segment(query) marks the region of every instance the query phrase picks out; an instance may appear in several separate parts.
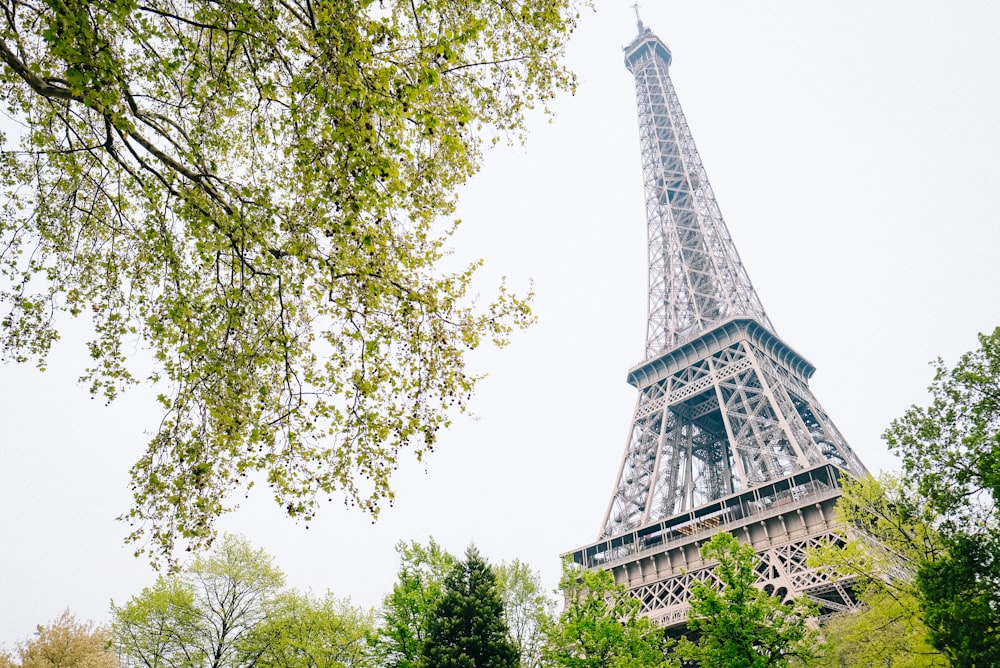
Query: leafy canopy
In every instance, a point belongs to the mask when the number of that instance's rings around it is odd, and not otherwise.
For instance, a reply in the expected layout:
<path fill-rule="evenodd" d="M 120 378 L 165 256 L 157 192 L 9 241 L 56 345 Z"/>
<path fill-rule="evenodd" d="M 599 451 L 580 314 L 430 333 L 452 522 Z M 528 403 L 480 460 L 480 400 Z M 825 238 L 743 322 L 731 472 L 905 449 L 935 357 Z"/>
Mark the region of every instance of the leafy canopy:
<path fill-rule="evenodd" d="M 415 668 L 419 665 L 422 649 L 436 605 L 443 593 L 445 579 L 457 562 L 456 558 L 431 538 L 426 546 L 414 541 L 408 544 L 402 541 L 395 546 L 400 558 L 400 566 L 395 584 L 383 602 L 379 632 L 375 645 L 382 665 L 391 668 Z"/>
<path fill-rule="evenodd" d="M 383 600 L 378 631 L 373 643 L 379 665 L 391 668 L 414 668 L 420 664 L 422 651 L 439 602 L 444 594 L 445 580 L 460 561 L 431 538 L 427 544 L 400 542 L 395 546 L 401 560 L 397 578 L 392 590 Z M 536 668 L 542 665 L 542 650 L 554 603 L 546 594 L 539 574 L 518 559 L 492 567 L 510 640 L 520 656 L 520 668 Z"/>
<path fill-rule="evenodd" d="M 795 599 L 786 605 L 780 598 L 770 595 L 756 587 L 758 558 L 752 546 L 740 544 L 730 533 L 720 532 L 701 547 L 704 558 L 718 560 L 718 565 L 713 572 L 715 581 L 697 582 L 692 585 L 688 629 L 699 633 L 697 644 L 684 638 L 678 645 L 678 654 L 682 659 L 696 662 L 702 668 L 777 668 L 810 661 L 813 657 L 816 634 L 807 624 L 808 619 L 816 614 L 815 607 L 804 599 Z"/>
<path fill-rule="evenodd" d="M 119 664 L 114 653 L 109 648 L 109 630 L 88 622 L 78 622 L 68 610 L 62 613 L 60 617 L 46 625 L 39 625 L 33 637 L 16 645 L 16 659 L 0 651 L 0 668 L 118 668 Z"/>
<path fill-rule="evenodd" d="M 478 169 L 483 139 L 522 136 L 526 112 L 574 83 L 559 61 L 578 17 L 572 0 L 55 0 L 42 3 L 8 3 L 0 23 L 0 96 L 22 129 L 3 141 L 0 170 L 0 356 L 43 366 L 65 314 L 85 317 L 90 324 L 90 364 L 82 377 L 93 393 L 113 400 L 122 389 L 147 377 L 158 386 L 163 418 L 132 473 L 131 541 L 157 559 L 210 544 L 230 493 L 262 476 L 289 515 L 309 519 L 320 496 L 338 493 L 374 516 L 392 496 L 389 478 L 402 448 L 412 447 L 419 459 L 473 392 L 477 378 L 465 368 L 466 352 L 488 339 L 502 345 L 511 331 L 532 321 L 527 302 L 502 288 L 491 304 L 477 307 L 468 290 L 478 262 L 452 272 L 440 266 L 450 231 L 437 223 L 454 212 L 456 188 Z"/>
<path fill-rule="evenodd" d="M 565 599 L 565 608 L 548 631 L 547 645 L 544 650 L 545 665 L 567 668 L 646 668 L 676 666 L 677 662 L 666 654 L 668 643 L 661 628 L 647 617 L 641 616 L 641 602 L 629 594 L 625 586 L 615 582 L 612 574 L 604 570 L 582 570 L 567 559 L 564 563 L 560 587 Z"/>
<path fill-rule="evenodd" d="M 352 605 L 348 599 L 338 599 L 330 595 L 322 598 L 293 592 L 284 592 L 266 604 L 264 618 L 241 643 L 246 665 L 256 668 L 359 668 L 380 666 L 374 661 L 370 648 L 370 639 L 375 629 L 375 614 Z"/>
<path fill-rule="evenodd" d="M 504 616 L 510 635 L 510 639 L 518 651 L 521 668 L 537 668 L 543 665 L 543 652 L 546 630 L 553 624 L 552 613 L 555 603 L 547 593 L 541 579 L 541 575 L 527 564 L 516 559 L 509 563 L 502 563 L 493 568 L 504 609 Z"/>
<path fill-rule="evenodd" d="M 956 666 L 984 666 L 1000 664 L 1000 524 L 997 520 L 997 507 L 1000 502 L 1000 326 L 990 334 L 979 334 L 980 348 L 962 355 L 953 369 L 946 366 L 941 359 L 936 360 L 934 377 L 929 389 L 931 400 L 927 406 L 913 406 L 887 428 L 884 437 L 891 448 L 902 457 L 904 469 L 914 488 L 911 493 L 925 500 L 925 506 L 938 517 L 934 525 L 941 535 L 942 555 L 920 562 L 915 581 L 919 596 L 923 621 L 929 629 L 932 645 L 947 655 Z"/>
<path fill-rule="evenodd" d="M 862 604 L 857 610 L 837 614 L 824 623 L 822 631 L 825 640 L 816 667 L 889 665 L 905 668 L 930 668 L 950 665 L 945 656 L 931 646 L 930 631 L 924 622 L 920 594 L 914 575 L 924 565 L 944 558 L 945 544 L 935 527 L 939 516 L 908 487 L 912 481 L 890 474 L 882 474 L 877 478 L 870 476 L 858 480 L 842 479 L 842 495 L 836 507 L 837 522 L 849 529 L 842 543 L 826 545 L 810 553 L 808 563 L 814 567 L 831 569 L 852 586 L 855 598 Z"/>
<path fill-rule="evenodd" d="M 917 576 L 924 622 L 930 630 L 930 642 L 950 658 L 954 666 L 971 668 L 1000 665 L 1000 537 L 995 532 L 988 534 L 960 534 L 948 539 L 948 556 L 935 562 L 923 564 Z"/>
<path fill-rule="evenodd" d="M 865 668 L 869 666 L 891 666 L 895 668 L 948 668 L 951 664 L 946 657 L 930 645 L 927 630 L 918 617 L 909 616 L 892 596 L 879 595 L 868 599 L 865 606 L 851 611 L 840 612 L 824 621 L 820 630 L 823 640 L 816 659 L 810 665 L 814 668 Z"/>
<path fill-rule="evenodd" d="M 112 604 L 112 642 L 124 668 L 188 668 L 206 666 L 213 668 L 281 667 L 285 668 L 374 666 L 368 642 L 374 631 L 374 613 L 357 608 L 328 594 L 323 598 L 284 589 L 284 576 L 265 551 L 253 548 L 245 539 L 226 534 L 216 543 L 211 552 L 195 560 L 187 569 L 161 576 L 155 584 L 120 606 Z"/>
<path fill-rule="evenodd" d="M 112 631 L 115 648 L 124 665 L 137 667 L 207 665 L 219 668 L 243 666 L 245 655 L 242 643 L 266 618 L 267 604 L 279 594 L 284 584 L 284 576 L 265 551 L 254 548 L 242 537 L 225 534 L 209 554 L 199 557 L 184 571 L 161 576 L 153 586 L 145 589 L 122 606 L 112 605 Z"/>
<path fill-rule="evenodd" d="M 948 368 L 940 357 L 935 363 L 935 374 L 929 390 L 932 401 L 926 406 L 913 406 L 891 424 L 883 436 L 892 451 L 901 456 L 905 472 L 915 483 L 916 489 L 942 517 L 942 529 L 947 533 L 997 529 L 996 509 L 1000 499 L 1000 326 L 990 334 L 979 334 L 980 348 L 963 355 L 954 368 Z"/>
<path fill-rule="evenodd" d="M 980 347 L 960 357 L 954 368 L 937 359 L 927 406 L 913 405 L 882 434 L 891 449 L 902 458 L 904 477 L 885 476 L 846 484 L 837 512 L 853 531 L 844 546 L 828 546 L 812 557 L 814 563 L 831 566 L 844 575 L 859 578 L 856 589 L 866 609 L 838 619 L 832 629 L 833 653 L 845 656 L 845 650 L 858 661 L 891 662 L 895 665 L 928 665 L 983 666 L 1000 664 L 1000 530 L 995 513 L 1000 496 L 1000 330 L 978 335 Z"/>

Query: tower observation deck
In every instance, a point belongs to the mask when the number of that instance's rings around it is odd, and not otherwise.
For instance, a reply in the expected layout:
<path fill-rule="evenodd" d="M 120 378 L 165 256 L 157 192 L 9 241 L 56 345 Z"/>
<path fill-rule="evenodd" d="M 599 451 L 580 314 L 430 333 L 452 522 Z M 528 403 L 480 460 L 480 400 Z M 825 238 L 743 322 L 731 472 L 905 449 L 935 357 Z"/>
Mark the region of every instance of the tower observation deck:
<path fill-rule="evenodd" d="M 854 607 L 849 582 L 837 581 L 805 564 L 805 551 L 825 540 L 841 540 L 844 533 L 833 516 L 841 475 L 860 476 L 867 472 L 807 386 L 815 368 L 777 336 L 728 232 L 669 75 L 671 49 L 640 21 L 638 35 L 625 49 L 625 65 L 635 78 L 647 223 L 649 289 L 645 361 L 628 371 L 628 381 L 639 393 L 614 489 L 596 542 L 569 553 L 582 567 L 607 569 L 641 601 L 643 613 L 668 627 L 685 623 L 692 582 L 712 578 L 711 565 L 700 558 L 699 545 L 721 529 L 756 548 L 763 563 L 757 574 L 765 590 L 783 596 L 806 595 L 828 613 Z"/>

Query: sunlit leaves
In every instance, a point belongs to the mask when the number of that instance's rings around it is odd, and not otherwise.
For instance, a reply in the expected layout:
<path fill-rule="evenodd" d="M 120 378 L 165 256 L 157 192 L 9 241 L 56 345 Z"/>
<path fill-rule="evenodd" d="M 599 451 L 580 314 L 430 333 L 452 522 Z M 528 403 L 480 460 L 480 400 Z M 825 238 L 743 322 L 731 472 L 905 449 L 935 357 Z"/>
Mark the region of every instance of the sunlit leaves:
<path fill-rule="evenodd" d="M 969 529 L 996 528 L 996 508 L 1000 498 L 1000 326 L 990 334 L 979 334 L 980 348 L 962 356 L 954 368 L 948 368 L 940 358 L 935 362 L 935 376 L 929 389 L 931 400 L 927 406 L 913 406 L 900 418 L 893 421 L 883 436 L 891 448 L 901 456 L 906 471 L 913 479 L 919 491 L 942 516 L 946 530 L 952 528 L 960 532 Z"/>
<path fill-rule="evenodd" d="M 320 2 L 63 0 L 8 12 L 0 30 L 0 89 L 9 111 L 26 125 L 18 151 L 5 142 L 0 177 L 7 202 L 0 226 L 0 349 L 4 358 L 44 364 L 62 314 L 88 317 L 93 327 L 84 382 L 107 400 L 146 376 L 155 381 L 164 416 L 132 473 L 135 504 L 125 516 L 135 527 L 130 539 L 157 559 L 212 542 L 215 518 L 229 507 L 234 492 L 262 479 L 288 514 L 309 520 L 319 499 L 339 495 L 373 515 L 393 497 L 389 478 L 404 448 L 425 456 L 457 410 L 464 410 L 479 378 L 466 368 L 466 353 L 487 340 L 502 345 L 512 331 L 532 321 L 528 302 L 502 287 L 489 304 L 476 305 L 470 287 L 478 262 L 452 272 L 443 269 L 457 187 L 478 169 L 483 140 L 522 136 L 525 112 L 574 84 L 559 60 L 576 18 L 573 0 Z"/>
<path fill-rule="evenodd" d="M 444 579 L 442 592 L 429 616 L 426 636 L 421 649 L 420 668 L 517 668 L 519 664 L 518 650 L 510 638 L 504 615 L 504 608 L 493 571 L 475 548 L 471 546 L 466 552 L 464 560 L 456 562 Z"/>
<path fill-rule="evenodd" d="M 443 593 L 445 578 L 458 561 L 431 538 L 426 546 L 414 542 L 397 544 L 396 550 L 400 558 L 400 566 L 397 578 L 392 590 L 384 599 L 381 615 L 381 623 L 376 645 L 381 664 L 390 668 L 416 668 L 419 664 L 423 644 L 426 639 L 432 614 Z"/>
<path fill-rule="evenodd" d="M 354 606 L 347 600 L 336 599 L 330 595 L 319 597 L 286 591 L 268 604 L 265 617 L 241 643 L 245 664 L 261 668 L 328 668 L 376 666 L 370 655 L 369 640 L 375 626 L 374 613 Z"/>
<path fill-rule="evenodd" d="M 703 668 L 765 668 L 807 664 L 814 654 L 816 634 L 807 623 L 816 613 L 815 606 L 803 598 L 792 599 L 788 604 L 756 587 L 758 558 L 752 546 L 740 544 L 730 533 L 720 532 L 701 547 L 703 557 L 717 561 L 713 580 L 693 582 L 687 628 L 697 633 L 697 643 L 684 638 L 678 645 L 678 656 L 687 661 L 694 661 Z"/>
<path fill-rule="evenodd" d="M 665 668 L 678 665 L 677 660 L 666 653 L 668 645 L 662 628 L 640 613 L 642 602 L 629 594 L 625 586 L 615 582 L 612 573 L 602 570 L 583 570 L 568 560 L 564 561 L 560 589 L 565 599 L 565 608 L 548 631 L 543 664 L 567 668 Z"/>
<path fill-rule="evenodd" d="M 891 448 L 901 456 L 913 497 L 922 500 L 928 512 L 935 516 L 934 528 L 941 534 L 942 550 L 934 559 L 924 559 L 917 568 L 915 586 L 919 595 L 922 617 L 930 632 L 931 642 L 958 666 L 993 665 L 1000 661 L 998 629 L 1000 625 L 1000 525 L 997 521 L 997 505 L 1000 500 L 1000 327 L 990 334 L 979 334 L 979 348 L 961 356 L 955 366 L 949 369 L 941 359 L 936 360 L 934 380 L 929 388 L 931 402 L 925 406 L 914 405 L 890 425 L 883 436 Z"/>
<path fill-rule="evenodd" d="M 842 543 L 831 543 L 810 553 L 808 562 L 812 567 L 829 568 L 851 585 L 854 597 L 861 605 L 857 610 L 836 615 L 825 630 L 826 640 L 819 665 L 865 665 L 869 662 L 906 666 L 946 666 L 944 657 L 930 646 L 927 626 L 923 623 L 919 594 L 914 577 L 922 564 L 942 559 L 946 548 L 936 527 L 939 517 L 919 495 L 913 494 L 908 481 L 896 475 L 883 474 L 877 478 L 869 476 L 859 480 L 842 479 L 842 495 L 837 504 L 837 519 L 849 532 Z"/>
<path fill-rule="evenodd" d="M 504 608 L 504 616 L 512 642 L 519 652 L 521 668 L 536 668 L 543 665 L 543 650 L 545 642 L 545 634 L 553 622 L 552 615 L 555 603 L 547 594 L 539 573 L 532 570 L 529 565 L 518 560 L 508 563 L 502 563 L 493 568 Z"/>
<path fill-rule="evenodd" d="M 210 665 L 215 668 L 275 667 L 290 668 L 357 666 L 375 665 L 369 662 L 368 640 L 373 631 L 374 614 L 330 595 L 320 597 L 283 589 L 284 577 L 269 555 L 237 537 L 226 535 L 218 542 L 211 553 L 196 560 L 188 569 L 160 577 L 155 584 L 120 606 L 112 605 L 112 645 L 125 668 L 191 668 Z"/>

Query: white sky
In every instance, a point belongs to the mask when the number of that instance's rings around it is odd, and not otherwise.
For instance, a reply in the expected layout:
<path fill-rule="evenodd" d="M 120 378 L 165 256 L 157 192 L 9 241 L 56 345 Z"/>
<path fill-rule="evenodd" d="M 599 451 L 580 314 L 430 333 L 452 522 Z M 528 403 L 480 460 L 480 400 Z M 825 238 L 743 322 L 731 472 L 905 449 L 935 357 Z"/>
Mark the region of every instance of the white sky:
<path fill-rule="evenodd" d="M 976 345 L 975 335 L 1000 325 L 1000 236 L 997 221 L 1000 175 L 1000 3 L 989 1 L 868 0 L 648 1 L 642 19 L 672 47 L 674 82 L 728 226 L 765 308 L 783 339 L 817 366 L 813 392 L 871 470 L 896 467 L 879 436 L 890 420 L 923 396 L 931 375 L 927 363 L 940 354 L 949 362 Z M 463 197 L 464 226 L 455 243 L 460 256 L 487 258 L 487 272 L 523 287 L 534 277 L 540 322 L 503 351 L 477 354 L 476 365 L 489 373 L 472 405 L 478 420 L 460 419 L 424 468 L 408 458 L 396 478 L 397 502 L 375 525 L 358 513 L 330 503 L 308 530 L 282 518 L 263 490 L 222 523 L 273 553 L 293 586 L 350 597 L 358 604 L 377 605 L 395 580 L 397 541 L 433 537 L 458 554 L 473 540 L 491 561 L 519 559 L 542 571 L 547 584 L 555 587 L 561 553 L 595 540 L 611 493 L 636 397 L 624 373 L 642 357 L 645 331 L 645 224 L 632 79 L 622 64 L 621 47 L 636 34 L 630 2 L 619 0 L 586 12 L 569 57 L 582 82 L 577 95 L 559 100 L 554 123 L 537 116 L 527 148 L 495 150 Z M 127 472 L 160 415 L 140 391 L 107 408 L 74 382 L 87 360 L 82 341 L 67 336 L 44 374 L 16 366 L 0 367 L 0 643 L 9 645 L 68 607 L 80 618 L 107 621 L 110 598 L 122 602 L 153 581 L 149 568 L 121 545 L 127 528 L 113 520 L 129 503 Z"/>

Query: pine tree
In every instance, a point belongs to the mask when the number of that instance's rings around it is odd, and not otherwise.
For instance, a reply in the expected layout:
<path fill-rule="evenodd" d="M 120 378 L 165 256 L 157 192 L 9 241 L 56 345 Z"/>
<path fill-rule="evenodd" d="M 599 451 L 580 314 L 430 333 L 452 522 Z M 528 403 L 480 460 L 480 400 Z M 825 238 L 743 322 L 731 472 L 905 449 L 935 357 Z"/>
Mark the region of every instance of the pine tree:
<path fill-rule="evenodd" d="M 503 608 L 493 571 L 473 546 L 467 550 L 465 560 L 456 564 L 444 581 L 444 592 L 434 609 L 422 653 L 422 665 L 426 668 L 517 668 L 519 661 L 518 651 L 509 639 L 508 629 L 503 616 Z"/>

